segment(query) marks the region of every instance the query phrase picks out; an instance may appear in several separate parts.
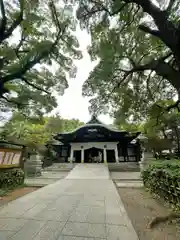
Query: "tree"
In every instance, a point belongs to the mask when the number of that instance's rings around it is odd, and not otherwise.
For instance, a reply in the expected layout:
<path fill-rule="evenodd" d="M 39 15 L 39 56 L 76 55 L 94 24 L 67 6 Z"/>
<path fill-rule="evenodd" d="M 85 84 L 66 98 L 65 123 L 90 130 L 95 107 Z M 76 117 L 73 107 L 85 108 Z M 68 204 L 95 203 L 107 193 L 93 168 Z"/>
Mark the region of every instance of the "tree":
<path fill-rule="evenodd" d="M 73 131 L 79 127 L 85 124 L 77 119 L 62 119 L 62 126 L 63 132 L 68 132 Z"/>
<path fill-rule="evenodd" d="M 114 122 L 115 126 L 116 126 L 121 130 L 125 130 L 129 132 L 143 132 L 144 129 L 144 125 L 142 124 L 135 123 L 122 120 L 124 121 L 121 121 L 121 119 L 116 118 Z"/>
<path fill-rule="evenodd" d="M 77 119 L 66 119 L 62 118 L 58 115 L 56 115 L 54 116 L 45 118 L 46 124 L 46 129 L 51 132 L 55 134 L 61 132 L 67 132 L 72 131 L 81 126 L 85 124 Z"/>
<path fill-rule="evenodd" d="M 17 108 L 23 111 L 27 116 L 43 114 L 52 110 L 57 105 L 54 93 L 63 94 L 64 89 L 68 87 L 67 76 L 73 77 L 76 70 L 73 64 L 73 58 L 81 58 L 81 54 L 78 50 L 78 43 L 74 34 L 76 23 L 71 5 L 66 3 L 66 1 L 62 1 L 60 5 L 58 0 L 42 1 L 44 0 L 18 0 L 14 1 L 0 0 L 0 7 L 1 16 L 0 23 L 0 89 L 1 111 L 9 109 Z"/>
<path fill-rule="evenodd" d="M 79 6 L 77 11 L 77 15 L 80 20 L 82 27 L 87 27 L 91 33 L 92 39 L 92 46 L 89 51 L 93 59 L 99 59 L 99 62 L 88 78 L 84 85 L 83 90 L 85 96 L 91 96 L 91 107 L 93 111 L 102 111 L 120 112 L 125 118 L 134 115 L 136 119 L 143 119 L 147 116 L 149 107 L 158 100 L 162 99 L 170 99 L 179 94 L 180 84 L 180 50 L 179 45 L 180 41 L 179 14 L 179 1 L 175 0 L 170 0 L 166 5 L 164 1 L 156 2 L 149 0 L 110 0 L 106 1 L 86 0 L 79 0 Z M 176 103 L 167 107 L 168 111 L 171 107 L 178 107 L 180 100 L 178 99 Z"/>
<path fill-rule="evenodd" d="M 167 150 L 171 151 L 172 147 L 172 141 L 169 139 L 168 139 L 152 138 L 154 137 L 150 138 L 149 138 L 147 142 L 146 144 L 145 142 L 145 145 L 147 149 L 153 150 L 154 154 L 158 152 L 160 156 L 163 150 Z"/>
<path fill-rule="evenodd" d="M 25 117 L 21 114 L 18 112 L 13 114 L 12 118 L 6 123 L 2 129 L 1 136 L 4 140 L 10 140 L 16 142 L 20 142 L 26 145 L 31 146 L 37 147 L 40 145 L 45 145 L 53 140 L 53 136 L 60 132 L 64 132 L 71 131 L 82 125 L 83 125 L 83 123 L 76 119 L 64 119 L 59 116 L 58 115 L 49 117 L 45 117 L 40 121 L 29 119 Z"/>
<path fill-rule="evenodd" d="M 153 105 L 149 111 L 149 117 L 146 122 L 144 126 L 144 131 L 147 137 L 153 140 L 156 139 L 159 141 L 159 139 L 166 139 L 171 141 L 179 152 L 180 152 L 180 113 L 176 110 L 178 109 L 173 109 L 172 108 L 170 112 L 163 112 L 161 107 L 160 109 L 159 104 L 161 104 L 165 106 L 165 108 L 171 104 L 172 105 L 176 103 L 172 101 L 159 101 Z"/>

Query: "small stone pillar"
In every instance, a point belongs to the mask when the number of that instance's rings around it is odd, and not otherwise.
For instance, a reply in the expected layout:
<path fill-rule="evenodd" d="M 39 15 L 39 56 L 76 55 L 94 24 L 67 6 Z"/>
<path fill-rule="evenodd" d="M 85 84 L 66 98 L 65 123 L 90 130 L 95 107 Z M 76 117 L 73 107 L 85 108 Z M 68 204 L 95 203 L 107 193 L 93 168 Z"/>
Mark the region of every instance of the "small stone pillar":
<path fill-rule="evenodd" d="M 41 176 L 42 168 L 42 164 L 43 164 L 41 160 L 43 158 L 39 155 L 34 153 L 29 156 L 31 157 L 27 159 L 24 165 L 24 169 L 26 176 L 33 177 Z"/>

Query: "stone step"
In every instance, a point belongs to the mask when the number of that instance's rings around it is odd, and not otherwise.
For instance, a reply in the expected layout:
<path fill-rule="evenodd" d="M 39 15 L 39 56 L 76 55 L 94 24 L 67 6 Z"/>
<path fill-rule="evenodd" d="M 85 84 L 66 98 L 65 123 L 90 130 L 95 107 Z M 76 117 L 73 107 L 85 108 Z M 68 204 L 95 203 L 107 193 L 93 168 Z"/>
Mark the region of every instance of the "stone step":
<path fill-rule="evenodd" d="M 120 162 L 118 163 L 108 163 L 108 167 L 110 171 L 140 171 L 140 167 L 138 162 Z"/>
<path fill-rule="evenodd" d="M 121 188 L 119 187 L 128 188 L 128 187 L 131 188 L 140 188 L 144 186 L 142 181 L 117 181 L 119 182 L 115 181 L 116 187 L 117 187 Z"/>

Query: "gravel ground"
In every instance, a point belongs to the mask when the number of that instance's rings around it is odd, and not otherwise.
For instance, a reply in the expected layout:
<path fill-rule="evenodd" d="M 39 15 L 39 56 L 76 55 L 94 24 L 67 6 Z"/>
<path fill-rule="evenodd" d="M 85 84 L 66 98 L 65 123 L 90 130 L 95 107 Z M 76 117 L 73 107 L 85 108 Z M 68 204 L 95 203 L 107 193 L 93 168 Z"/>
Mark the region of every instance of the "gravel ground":
<path fill-rule="evenodd" d="M 118 191 L 124 204 L 126 210 L 138 235 L 140 240 L 180 240 L 180 224 L 178 223 L 162 223 L 156 226 L 152 229 L 148 229 L 147 226 L 148 224 L 154 217 L 159 216 L 163 216 L 169 213 L 171 211 L 170 210 L 166 208 L 159 203 L 154 199 L 152 197 L 149 193 L 144 190 L 144 188 L 118 188 Z"/>

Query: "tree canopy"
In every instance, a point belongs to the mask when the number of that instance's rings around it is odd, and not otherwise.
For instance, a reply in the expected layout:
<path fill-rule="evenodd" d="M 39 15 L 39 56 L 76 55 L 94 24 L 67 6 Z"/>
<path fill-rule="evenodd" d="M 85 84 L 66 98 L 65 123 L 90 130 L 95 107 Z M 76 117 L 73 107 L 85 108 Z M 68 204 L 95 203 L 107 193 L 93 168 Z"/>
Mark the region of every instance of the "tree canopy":
<path fill-rule="evenodd" d="M 71 131 L 84 124 L 85 123 L 81 122 L 77 119 L 64 119 L 57 115 L 49 117 L 44 117 L 41 122 L 26 118 L 18 112 L 13 114 L 12 118 L 2 127 L 1 135 L 1 139 L 8 140 L 15 142 L 18 142 L 23 143 L 28 146 L 32 146 L 43 145 L 47 144 L 49 142 L 53 141 L 53 136 L 58 133 L 61 132 L 66 132 Z"/>
<path fill-rule="evenodd" d="M 35 0 L 17 0 L 13 1 L 1 0 L 0 5 L 0 91 L 1 111 L 17 108 L 23 111 L 26 116 L 43 114 L 50 111 L 57 106 L 55 97 L 55 93 L 62 95 L 64 90 L 68 85 L 67 78 L 74 76 L 76 69 L 73 63 L 73 59 L 77 59 L 82 56 L 78 49 L 78 42 L 75 36 L 76 22 L 72 6 L 67 1 L 49 0 L 51 1 Z"/>
<path fill-rule="evenodd" d="M 179 95 L 180 83 L 180 51 L 179 4 L 178 0 L 161 1 L 141 0 L 98 0 L 78 0 L 79 6 L 77 11 L 77 15 L 82 27 L 86 28 L 90 31 L 92 38 L 92 46 L 88 49 L 92 59 L 99 59 L 98 63 L 83 86 L 83 95 L 91 97 L 91 110 L 97 112 L 109 112 L 116 115 L 120 115 L 126 119 L 129 117 L 134 120 L 143 120 L 147 117 L 149 108 L 156 102 L 160 100 L 171 99 Z M 179 103 L 179 99 L 172 105 L 167 106 L 167 111 L 172 107 L 178 107 Z"/>

